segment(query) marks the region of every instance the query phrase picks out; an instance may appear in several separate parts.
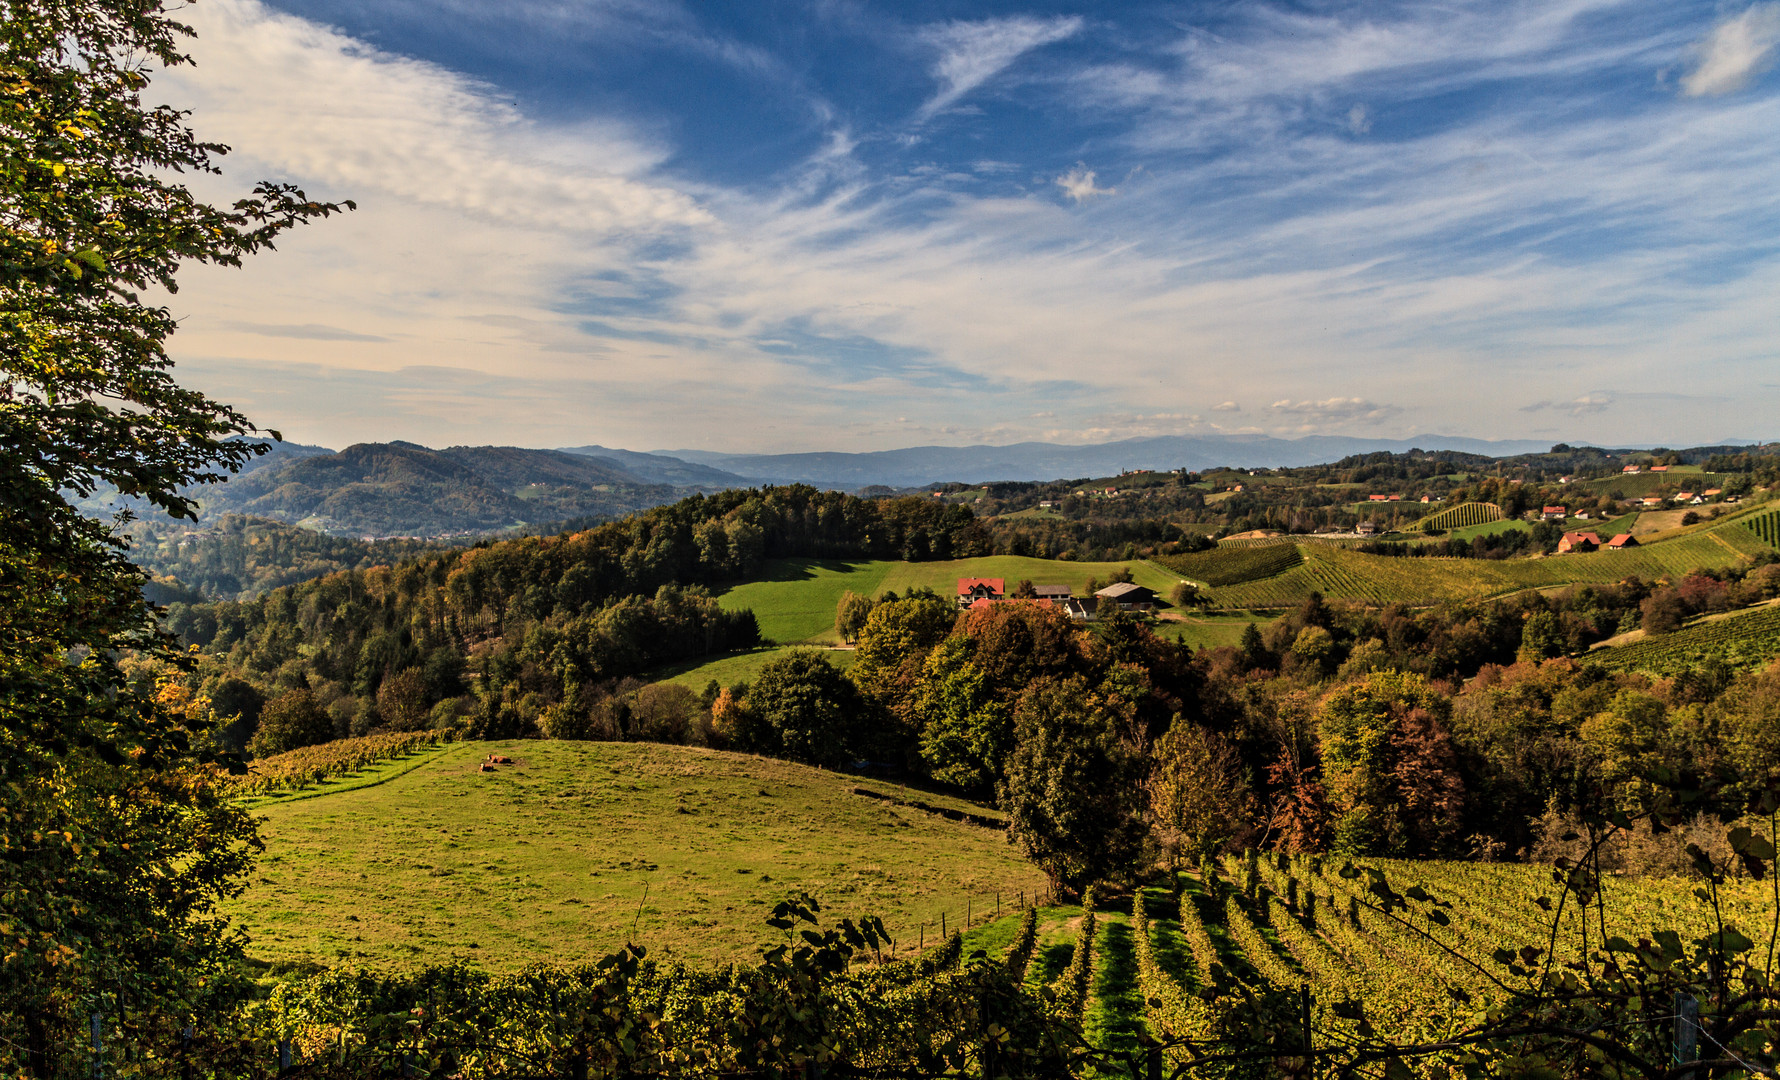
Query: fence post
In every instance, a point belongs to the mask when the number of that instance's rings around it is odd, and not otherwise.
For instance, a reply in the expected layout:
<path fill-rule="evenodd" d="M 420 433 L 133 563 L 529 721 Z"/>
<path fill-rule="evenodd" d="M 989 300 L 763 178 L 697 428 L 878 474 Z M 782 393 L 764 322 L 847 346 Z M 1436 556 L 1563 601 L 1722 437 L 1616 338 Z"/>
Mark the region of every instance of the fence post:
<path fill-rule="evenodd" d="M 1697 1057 L 1699 1002 L 1693 995 L 1677 990 L 1674 997 L 1673 1061 L 1679 1065 L 1695 1061 Z"/>
<path fill-rule="evenodd" d="M 102 1014 L 96 1011 L 91 1014 L 89 1023 L 91 1039 L 92 1061 L 92 1069 L 91 1074 L 94 1080 L 100 1080 L 103 1074 Z"/>
<path fill-rule="evenodd" d="M 1306 1060 L 1307 1075 L 1314 1080 L 1316 1072 L 1315 1061 L 1314 1040 L 1311 1019 L 1312 996 L 1309 984 L 1304 984 L 1301 988 L 1301 1019 L 1303 1031 L 1303 1048 Z"/>

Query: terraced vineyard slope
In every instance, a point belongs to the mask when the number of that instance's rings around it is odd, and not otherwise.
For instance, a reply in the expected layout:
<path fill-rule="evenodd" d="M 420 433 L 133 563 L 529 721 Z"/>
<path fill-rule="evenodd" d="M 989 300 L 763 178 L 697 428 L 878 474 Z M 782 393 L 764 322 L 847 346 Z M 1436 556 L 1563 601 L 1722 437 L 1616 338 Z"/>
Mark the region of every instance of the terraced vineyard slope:
<path fill-rule="evenodd" d="M 1299 544 L 1302 562 L 1278 574 L 1213 589 L 1209 596 L 1216 607 L 1236 609 L 1273 609 L 1297 606 L 1315 590 L 1327 598 L 1419 605 L 1507 594 L 1523 590 L 1589 583 L 1613 583 L 1634 575 L 1644 579 L 1677 578 L 1697 569 L 1720 569 L 1748 563 L 1756 555 L 1775 548 L 1740 522 L 1726 522 L 1637 548 L 1545 557 L 1498 560 L 1393 557 L 1367 554 L 1331 545 Z"/>
<path fill-rule="evenodd" d="M 1353 1037 L 1358 1023 L 1335 1009 L 1342 1002 L 1357 1001 L 1381 1037 L 1404 1040 L 1439 1040 L 1517 982 L 1506 966 L 1490 959 L 1494 949 L 1546 944 L 1552 919 L 1534 900 L 1551 893 L 1550 868 L 1536 865 L 1367 860 L 1402 895 L 1421 885 L 1428 898 L 1391 918 L 1367 905 L 1366 877 L 1344 878 L 1333 863 L 1260 854 L 1252 864 L 1233 856 L 1182 882 L 1177 901 L 1167 888 L 1142 890 L 1135 899 L 1132 922 L 1136 971 L 1145 1024 L 1154 1037 L 1204 1037 L 1215 1010 L 1194 994 L 1223 976 L 1254 989 L 1310 990 L 1318 1038 Z M 1605 922 L 1607 932 L 1636 940 L 1658 926 L 1675 927 L 1686 940 L 1712 931 L 1710 908 L 1692 901 L 1686 883 L 1615 878 L 1601 910 L 1588 916 Z M 1761 883 L 1744 882 L 1725 889 L 1725 917 L 1728 925 L 1764 942 L 1772 910 Z M 1564 961 L 1577 955 L 1580 929 L 1573 909 L 1559 922 L 1558 957 Z"/>
<path fill-rule="evenodd" d="M 1722 661 L 1734 668 L 1747 669 L 1764 665 L 1780 654 L 1780 604 L 1771 603 L 1752 610 L 1707 617 L 1669 634 L 1645 637 L 1628 644 L 1597 649 L 1589 654 L 1590 659 L 1612 668 L 1645 671 L 1661 675 L 1674 675 L 1694 668 L 1711 657 Z"/>
<path fill-rule="evenodd" d="M 1444 531 L 1479 525 L 1501 520 L 1505 516 L 1500 507 L 1493 503 L 1465 502 L 1430 515 L 1410 527 L 1417 530 L 1427 526 Z"/>

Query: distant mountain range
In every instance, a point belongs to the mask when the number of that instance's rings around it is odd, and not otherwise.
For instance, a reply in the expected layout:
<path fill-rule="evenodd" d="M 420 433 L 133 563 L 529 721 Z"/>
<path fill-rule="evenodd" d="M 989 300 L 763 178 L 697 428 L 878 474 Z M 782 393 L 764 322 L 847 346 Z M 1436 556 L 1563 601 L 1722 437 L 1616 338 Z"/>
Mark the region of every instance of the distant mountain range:
<path fill-rule="evenodd" d="M 874 486 L 913 488 L 941 482 L 1036 481 L 1104 477 L 1130 470 L 1184 468 L 1193 472 L 1217 466 L 1274 467 L 1320 464 L 1363 453 L 1411 450 L 1458 450 L 1496 457 L 1546 451 L 1552 444 L 1527 440 L 1496 441 L 1429 435 L 1399 441 L 1318 435 L 1288 440 L 1260 435 L 1151 437 L 1080 446 L 1033 442 L 1001 446 L 928 446 L 867 453 L 727 454 L 690 450 L 656 451 L 656 456 L 670 457 L 773 483 L 799 482 L 848 490 Z"/>
<path fill-rule="evenodd" d="M 492 446 L 433 449 L 401 441 L 356 444 L 340 451 L 289 443 L 276 444 L 225 483 L 190 489 L 208 522 L 229 514 L 251 515 L 341 536 L 437 536 L 494 532 L 570 519 L 617 517 L 698 493 L 748 485 L 743 479 L 703 465 L 630 452 L 580 448 L 575 452 Z M 104 493 L 80 504 L 88 513 L 105 514 L 120 504 L 114 493 Z M 153 517 L 152 508 L 130 502 L 131 508 L 145 518 Z"/>
<path fill-rule="evenodd" d="M 879 452 L 740 455 L 687 450 L 647 453 L 591 445 L 554 450 L 488 446 L 433 449 L 406 442 L 356 444 L 340 451 L 294 443 L 279 443 L 224 484 L 193 489 L 207 521 L 229 514 L 253 515 L 338 536 L 365 537 L 432 537 L 497 532 L 579 519 L 617 517 L 701 492 L 795 482 L 842 490 L 915 489 L 946 482 L 1042 481 L 1102 478 L 1137 469 L 1298 466 L 1320 464 L 1363 453 L 1450 450 L 1500 457 L 1545 452 L 1548 443 L 1423 436 L 1400 441 L 1339 437 L 1177 436 L 1078 446 L 1031 442 L 1006 446 L 918 447 Z M 80 502 L 84 511 L 103 516 L 120 504 L 113 492 Z M 150 519 L 150 507 L 132 505 L 138 514 Z"/>

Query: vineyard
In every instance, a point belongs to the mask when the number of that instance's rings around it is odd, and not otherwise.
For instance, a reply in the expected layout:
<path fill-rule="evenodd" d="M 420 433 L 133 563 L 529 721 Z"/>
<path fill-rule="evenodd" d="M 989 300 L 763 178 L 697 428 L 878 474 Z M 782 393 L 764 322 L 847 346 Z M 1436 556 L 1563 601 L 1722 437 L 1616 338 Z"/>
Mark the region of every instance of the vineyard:
<path fill-rule="evenodd" d="M 1780 510 L 1772 510 L 1741 520 L 1740 524 L 1764 543 L 1770 546 L 1780 548 Z"/>
<path fill-rule="evenodd" d="M 1444 531 L 1484 524 L 1501 520 L 1505 514 L 1495 503 L 1465 502 L 1428 516 L 1410 528 L 1417 529 L 1428 527 Z"/>
<path fill-rule="evenodd" d="M 1216 607 L 1230 609 L 1274 609 L 1298 606 L 1314 591 L 1326 598 L 1419 605 L 1509 594 L 1517 591 L 1588 583 L 1611 584 L 1634 575 L 1647 580 L 1676 579 L 1697 569 L 1720 569 L 1744 564 L 1772 547 L 1750 528 L 1730 522 L 1639 548 L 1547 557 L 1497 560 L 1397 557 L 1366 554 L 1331 545 L 1297 546 L 1302 562 L 1270 577 L 1254 578 L 1214 589 L 1209 596 Z"/>
<path fill-rule="evenodd" d="M 1316 858 L 1253 853 L 1228 857 L 1166 887 L 1141 890 L 1134 898 L 1132 918 L 1145 1023 L 1155 1039 L 1204 1038 L 1224 1001 L 1259 991 L 1309 989 L 1315 1038 L 1340 1042 L 1356 1039 L 1362 1022 L 1387 1039 L 1424 1041 L 1443 1038 L 1482 1009 L 1527 983 L 1491 954 L 1547 942 L 1554 919 L 1537 901 L 1552 892 L 1550 869 L 1538 865 L 1376 860 L 1344 872 Z M 1590 930 L 1637 939 L 1659 926 L 1673 927 L 1684 939 L 1715 932 L 1707 905 L 1688 903 L 1681 883 L 1630 879 L 1612 881 L 1601 910 L 1589 912 Z M 1725 887 L 1726 924 L 1765 942 L 1773 906 L 1764 884 L 1746 882 Z M 1576 957 L 1582 924 L 1571 906 L 1558 920 L 1558 963 Z M 1373 883 L 1384 882 L 1409 903 L 1388 914 L 1381 910 Z"/>
<path fill-rule="evenodd" d="M 1275 576 L 1303 563 L 1303 557 L 1297 544 L 1282 543 L 1258 546 L 1226 547 L 1179 555 L 1157 557 L 1154 561 L 1184 577 L 1215 587 L 1228 586 Z"/>
<path fill-rule="evenodd" d="M 438 745 L 440 738 L 435 731 L 381 734 L 337 740 L 255 760 L 245 775 L 228 777 L 228 785 L 232 794 L 240 796 L 261 796 L 292 789 L 300 790 L 323 783 L 331 778 L 356 774 L 378 763 L 405 756 L 421 749 Z"/>
<path fill-rule="evenodd" d="M 1711 657 L 1721 661 L 1733 668 L 1745 669 L 1764 665 L 1780 654 L 1780 605 L 1769 604 L 1754 610 L 1701 620 L 1670 634 L 1646 637 L 1628 644 L 1590 652 L 1589 658 L 1610 668 L 1645 671 L 1661 675 L 1674 675 L 1694 668 Z"/>

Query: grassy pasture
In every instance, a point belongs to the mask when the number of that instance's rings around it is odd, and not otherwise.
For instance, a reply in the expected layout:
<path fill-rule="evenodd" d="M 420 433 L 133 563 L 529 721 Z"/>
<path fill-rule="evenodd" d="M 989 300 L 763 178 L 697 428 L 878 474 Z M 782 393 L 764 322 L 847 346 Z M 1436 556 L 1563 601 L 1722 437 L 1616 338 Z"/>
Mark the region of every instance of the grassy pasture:
<path fill-rule="evenodd" d="M 251 932 L 250 954 L 269 961 L 355 962 L 394 969 L 466 957 L 485 969 L 511 971 L 536 962 L 570 963 L 603 955 L 631 937 L 659 954 L 696 963 L 745 960 L 774 935 L 762 922 L 769 907 L 791 890 L 808 889 L 835 918 L 878 914 L 903 947 L 917 942 L 921 924 L 936 927 L 942 911 L 958 926 L 969 903 L 979 923 L 994 912 L 997 892 L 1007 913 L 1020 889 L 1030 898 L 1044 889 L 1043 879 L 998 833 L 849 793 L 855 783 L 881 792 L 990 813 L 949 798 L 768 759 L 699 749 L 644 744 L 523 741 L 460 744 L 382 785 L 269 806 L 262 810 L 266 851 L 245 894 L 229 903 L 227 912 Z M 519 764 L 483 774 L 475 766 L 490 751 L 513 756 Z"/>
<path fill-rule="evenodd" d="M 1238 645 L 1247 627 L 1253 623 L 1264 629 L 1275 618 L 1270 615 L 1255 615 L 1245 612 L 1190 615 L 1178 620 L 1172 619 L 1158 622 L 1154 628 L 1157 636 L 1196 648 Z"/>
<path fill-rule="evenodd" d="M 1516 519 L 1499 519 L 1451 529 L 1448 538 L 1468 542 L 1476 537 L 1495 535 L 1512 531 L 1529 531 L 1531 526 L 1527 521 Z"/>
<path fill-rule="evenodd" d="M 875 596 L 887 590 L 901 594 L 924 586 L 945 597 L 955 596 L 957 579 L 964 577 L 1003 578 L 1010 591 L 1020 579 L 1030 579 L 1036 584 L 1068 584 L 1080 594 L 1090 576 L 1104 581 L 1122 567 L 1129 566 L 1136 581 L 1164 595 L 1179 579 L 1147 561 L 1088 563 L 1009 556 L 997 556 L 972 559 L 924 562 L 875 561 L 853 563 L 828 560 L 774 560 L 757 579 L 730 587 L 718 599 L 725 609 L 752 609 L 765 638 L 783 644 L 804 642 L 839 643 L 833 625 L 839 600 L 846 591 Z"/>
<path fill-rule="evenodd" d="M 761 648 L 744 652 L 686 662 L 651 672 L 652 680 L 677 683 L 701 692 L 712 679 L 724 686 L 732 686 L 742 682 L 751 682 L 770 661 L 790 651 L 791 646 Z M 852 666 L 856 655 L 851 649 L 828 649 L 822 654 L 832 665 L 843 670 Z"/>

